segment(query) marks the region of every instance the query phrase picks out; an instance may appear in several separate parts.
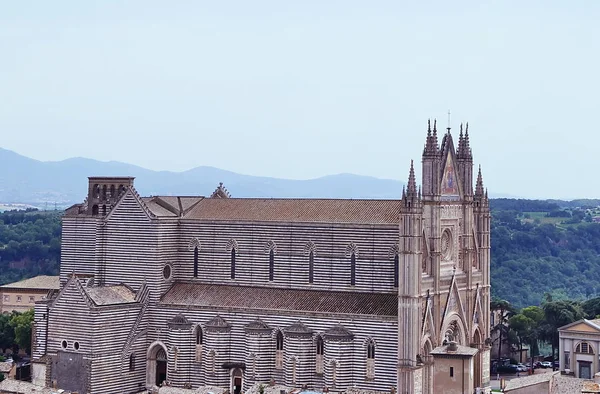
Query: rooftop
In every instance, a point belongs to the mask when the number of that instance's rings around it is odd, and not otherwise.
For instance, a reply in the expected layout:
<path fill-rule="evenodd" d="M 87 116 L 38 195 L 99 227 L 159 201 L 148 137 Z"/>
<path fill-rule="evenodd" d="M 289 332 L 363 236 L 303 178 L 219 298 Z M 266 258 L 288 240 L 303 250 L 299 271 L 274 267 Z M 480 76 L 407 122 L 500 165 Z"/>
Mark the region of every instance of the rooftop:
<path fill-rule="evenodd" d="M 268 199 L 246 198 L 207 198 L 200 201 L 184 215 L 183 219 L 208 220 L 246 221 L 310 222 L 339 223 L 386 224 L 397 224 L 399 219 L 400 200 L 331 199 Z"/>
<path fill-rule="evenodd" d="M 59 276 L 51 276 L 42 275 L 31 278 L 8 284 L 1 286 L 2 288 L 19 289 L 38 289 L 43 290 L 60 289 Z"/>
<path fill-rule="evenodd" d="M 398 310 L 398 299 L 396 293 L 369 293 L 344 291 L 305 290 L 281 288 L 223 285 L 181 282 L 174 284 L 171 288 L 161 299 L 161 305 L 173 305 L 207 307 L 235 308 L 246 309 L 313 312 L 391 316 L 397 316 Z"/>
<path fill-rule="evenodd" d="M 109 305 L 129 303 L 135 302 L 135 293 L 128 287 L 124 285 L 115 285 L 111 286 L 102 286 L 85 288 L 86 292 L 88 295 L 96 305 Z"/>
<path fill-rule="evenodd" d="M 479 350 L 476 348 L 469 347 L 456 344 L 452 345 L 450 342 L 449 344 L 437 347 L 430 352 L 431 355 L 437 355 L 450 357 L 454 356 L 459 357 L 467 357 L 474 356 Z"/>

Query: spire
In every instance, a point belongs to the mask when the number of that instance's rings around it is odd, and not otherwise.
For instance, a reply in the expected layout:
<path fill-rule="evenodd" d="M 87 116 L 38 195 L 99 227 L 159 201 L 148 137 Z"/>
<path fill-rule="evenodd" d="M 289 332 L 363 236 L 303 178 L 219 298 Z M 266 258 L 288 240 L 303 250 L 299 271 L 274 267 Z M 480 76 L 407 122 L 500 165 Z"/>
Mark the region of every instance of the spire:
<path fill-rule="evenodd" d="M 416 181 L 414 171 L 414 164 L 412 159 L 410 168 L 409 177 L 407 188 L 407 194 L 410 198 L 410 196 L 415 196 L 417 192 Z"/>
<path fill-rule="evenodd" d="M 483 182 L 482 177 L 481 166 L 479 166 L 478 174 L 477 178 L 476 185 L 475 195 L 478 196 L 482 197 L 484 193 Z"/>
<path fill-rule="evenodd" d="M 423 153 L 424 156 L 429 156 L 436 155 L 438 150 L 437 143 L 437 138 L 435 128 L 435 122 L 434 125 L 434 133 L 432 136 L 431 129 L 431 122 L 429 118 L 428 123 L 427 134 L 425 146 Z"/>
<path fill-rule="evenodd" d="M 466 127 L 464 139 L 464 148 L 465 156 L 469 158 L 472 158 L 472 154 L 469 141 L 468 125 L 468 121 L 466 124 Z"/>
<path fill-rule="evenodd" d="M 464 143 L 463 129 L 463 125 L 461 122 L 460 127 L 459 136 L 458 140 L 458 144 L 456 152 L 457 154 L 457 158 L 459 158 L 463 157 Z"/>

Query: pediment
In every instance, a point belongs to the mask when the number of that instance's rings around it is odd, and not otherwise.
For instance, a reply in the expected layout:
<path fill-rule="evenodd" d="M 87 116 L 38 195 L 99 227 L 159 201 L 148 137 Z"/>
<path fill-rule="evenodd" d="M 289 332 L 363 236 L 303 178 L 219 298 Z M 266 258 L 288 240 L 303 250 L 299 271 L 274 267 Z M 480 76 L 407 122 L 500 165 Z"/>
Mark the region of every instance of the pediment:
<path fill-rule="evenodd" d="M 581 332 L 600 333 L 600 328 L 593 323 L 585 319 L 584 319 L 559 328 L 560 331 L 575 332 Z"/>

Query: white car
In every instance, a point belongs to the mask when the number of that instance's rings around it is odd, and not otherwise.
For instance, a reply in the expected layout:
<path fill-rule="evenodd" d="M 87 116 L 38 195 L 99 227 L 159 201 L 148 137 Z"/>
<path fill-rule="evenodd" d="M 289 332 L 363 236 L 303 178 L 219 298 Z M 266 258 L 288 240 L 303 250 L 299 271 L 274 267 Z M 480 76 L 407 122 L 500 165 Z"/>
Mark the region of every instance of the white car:
<path fill-rule="evenodd" d="M 543 361 L 541 364 L 542 368 L 552 368 L 552 363 L 549 361 Z"/>

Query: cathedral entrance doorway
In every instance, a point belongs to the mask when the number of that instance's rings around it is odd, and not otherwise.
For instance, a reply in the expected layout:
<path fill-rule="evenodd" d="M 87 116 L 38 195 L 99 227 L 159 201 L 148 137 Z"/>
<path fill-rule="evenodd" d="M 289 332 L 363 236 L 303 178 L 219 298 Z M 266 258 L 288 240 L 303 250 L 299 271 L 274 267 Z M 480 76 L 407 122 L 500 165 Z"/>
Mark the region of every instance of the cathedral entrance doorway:
<path fill-rule="evenodd" d="M 242 392 L 243 378 L 243 372 L 241 368 L 235 368 L 231 370 L 231 386 L 230 391 L 234 394 L 241 394 Z"/>
<path fill-rule="evenodd" d="M 163 344 L 159 342 L 156 342 L 150 346 L 147 355 L 147 377 L 146 381 L 148 386 L 161 386 L 167 379 L 167 351 Z"/>
<path fill-rule="evenodd" d="M 167 360 L 166 355 L 164 349 L 160 349 L 157 354 L 156 358 L 156 362 L 155 385 L 159 386 L 166 380 L 167 372 Z"/>

